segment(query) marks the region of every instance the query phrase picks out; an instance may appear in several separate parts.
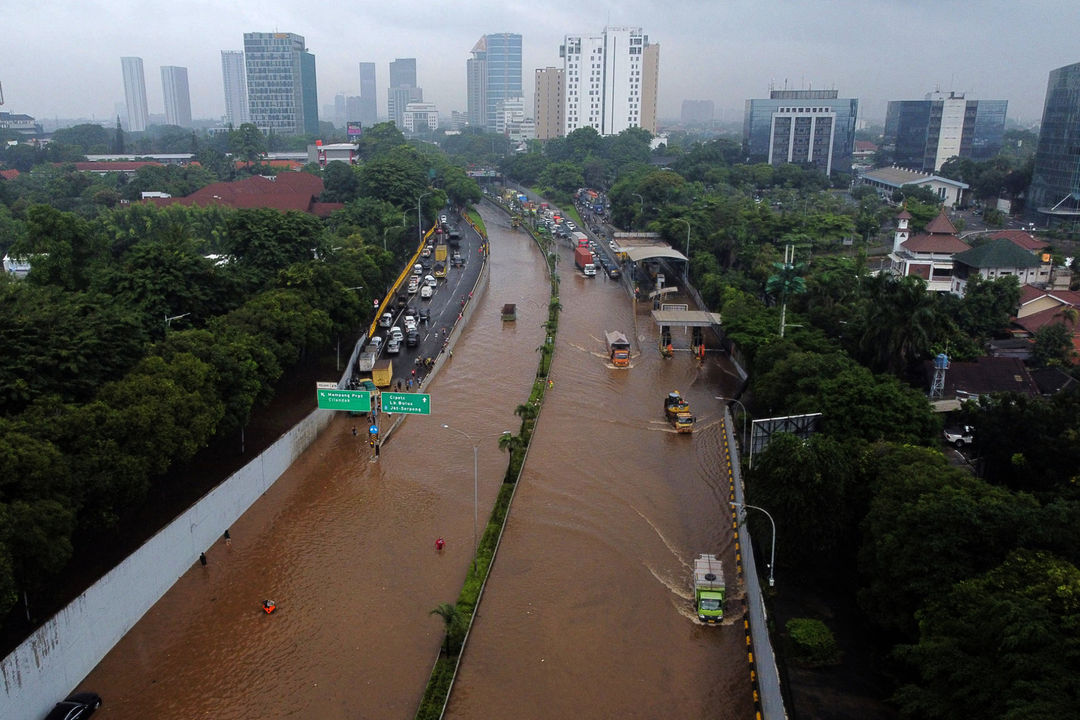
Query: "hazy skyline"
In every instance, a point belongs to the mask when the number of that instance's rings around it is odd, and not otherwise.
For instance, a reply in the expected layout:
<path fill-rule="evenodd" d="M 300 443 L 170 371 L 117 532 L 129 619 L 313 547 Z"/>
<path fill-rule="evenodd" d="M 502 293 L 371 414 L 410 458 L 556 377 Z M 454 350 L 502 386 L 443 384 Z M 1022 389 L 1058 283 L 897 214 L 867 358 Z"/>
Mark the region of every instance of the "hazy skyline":
<path fill-rule="evenodd" d="M 841 0 L 826 3 L 791 0 L 671 0 L 661 3 L 642 0 L 520 3 L 474 0 L 466 4 L 444 0 L 346 3 L 333 0 L 312 6 L 271 0 L 234 7 L 205 0 L 172 1 L 88 0 L 77 2 L 7 0 L 4 16 L 8 40 L 0 67 L 6 111 L 34 115 L 37 119 L 91 117 L 111 124 L 124 97 L 120 58 L 133 55 L 144 59 L 150 113 L 164 113 L 160 66 L 188 67 L 192 114 L 195 119 L 220 118 L 225 112 L 220 50 L 243 50 L 243 32 L 292 32 L 303 36 L 316 59 L 320 110 L 338 94 L 359 95 L 359 62 L 376 63 L 379 116 L 385 117 L 389 61 L 399 57 L 416 57 L 419 86 L 444 116 L 466 109 L 466 58 L 481 34 L 509 32 L 523 35 L 523 90 L 531 113 L 534 69 L 562 65 L 558 49 L 565 35 L 599 33 L 606 25 L 640 27 L 660 49 L 659 117 L 678 118 L 683 99 L 713 100 L 720 120 L 741 121 L 745 99 L 767 96 L 769 88 L 836 88 L 842 97 L 860 98 L 860 118 L 881 121 L 888 100 L 919 99 L 933 89 L 964 91 L 972 98 L 1009 100 L 1008 118 L 1027 123 L 1040 119 L 1049 71 L 1080 60 L 1080 14 L 1073 3 L 1057 0 L 959 2 L 920 0 Z"/>

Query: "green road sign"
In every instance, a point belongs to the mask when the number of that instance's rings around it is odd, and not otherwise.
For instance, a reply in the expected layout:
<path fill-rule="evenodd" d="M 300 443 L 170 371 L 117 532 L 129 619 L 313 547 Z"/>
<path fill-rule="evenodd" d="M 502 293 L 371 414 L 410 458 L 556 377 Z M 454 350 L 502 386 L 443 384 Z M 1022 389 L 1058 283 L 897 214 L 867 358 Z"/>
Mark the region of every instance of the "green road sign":
<path fill-rule="evenodd" d="M 430 415 L 430 394 L 382 392 L 381 397 L 381 408 L 383 412 Z"/>
<path fill-rule="evenodd" d="M 371 409 L 371 392 L 363 391 L 317 388 L 317 398 L 318 408 L 325 409 L 368 413 Z"/>

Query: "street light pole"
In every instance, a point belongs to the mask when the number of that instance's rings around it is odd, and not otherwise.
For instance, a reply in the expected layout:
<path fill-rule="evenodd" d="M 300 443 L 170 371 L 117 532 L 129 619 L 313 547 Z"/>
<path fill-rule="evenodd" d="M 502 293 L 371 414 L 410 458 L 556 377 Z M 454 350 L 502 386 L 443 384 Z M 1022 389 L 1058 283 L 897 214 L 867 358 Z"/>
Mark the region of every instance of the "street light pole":
<path fill-rule="evenodd" d="M 776 531 L 776 525 L 770 513 L 762 508 L 757 506 L 734 502 L 728 503 L 734 507 L 738 507 L 744 510 L 749 508 L 761 511 L 767 516 L 772 526 L 772 538 L 769 569 L 769 575 L 768 582 L 770 587 L 774 587 L 774 574 Z"/>
<path fill-rule="evenodd" d="M 747 426 L 747 418 L 749 414 L 745 406 L 739 400 L 732 398 L 728 398 L 716 395 L 714 399 L 737 403 L 743 412 L 743 441 L 744 439 L 743 451 L 747 453 L 747 448 L 749 443 L 749 439 L 746 432 Z"/>
<path fill-rule="evenodd" d="M 432 194 L 433 191 L 429 191 L 422 194 L 418 197 L 417 213 L 418 219 L 418 229 L 419 239 L 422 243 L 423 239 L 423 233 L 421 213 L 421 203 L 422 199 L 428 195 Z"/>
<path fill-rule="evenodd" d="M 684 283 L 688 283 L 688 271 L 690 259 L 689 258 L 689 250 L 691 227 L 689 221 L 683 218 L 673 218 L 676 220 L 685 223 L 687 226 L 686 251 L 686 263 L 684 269 Z"/>
<path fill-rule="evenodd" d="M 478 445 L 469 434 L 463 431 L 452 427 L 447 424 L 442 424 L 442 428 L 449 430 L 465 437 L 473 447 L 474 461 L 474 496 L 473 500 L 474 510 L 473 527 L 474 561 L 474 569 L 478 547 Z M 501 434 L 510 434 L 509 431 L 505 431 Z"/>

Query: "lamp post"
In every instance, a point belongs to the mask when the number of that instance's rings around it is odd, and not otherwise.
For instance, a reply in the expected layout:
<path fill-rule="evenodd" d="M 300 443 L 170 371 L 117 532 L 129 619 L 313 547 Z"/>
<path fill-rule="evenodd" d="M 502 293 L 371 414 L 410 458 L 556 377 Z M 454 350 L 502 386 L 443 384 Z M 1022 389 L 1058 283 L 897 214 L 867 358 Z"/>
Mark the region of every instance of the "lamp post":
<path fill-rule="evenodd" d="M 768 582 L 770 587 L 774 587 L 774 573 L 776 530 L 775 522 L 772 517 L 767 511 L 760 507 L 736 502 L 728 503 L 733 507 L 738 507 L 744 510 L 747 508 L 758 510 L 764 513 L 768 518 L 772 526 L 772 538 L 769 569 L 769 575 Z"/>
<path fill-rule="evenodd" d="M 688 271 L 690 259 L 689 258 L 689 250 L 691 227 L 689 221 L 683 218 L 673 218 L 676 220 L 685 223 L 687 227 L 686 250 L 686 263 L 684 269 L 684 283 L 688 283 Z"/>
<path fill-rule="evenodd" d="M 449 430 L 465 437 L 472 446 L 474 457 L 474 512 L 473 527 L 474 561 L 474 569 L 475 567 L 475 558 L 478 548 L 478 539 L 477 535 L 478 521 L 478 445 L 469 434 L 463 431 L 452 427 L 447 424 L 442 424 L 442 428 Z M 510 431 L 503 431 L 501 435 L 511 434 Z"/>
<path fill-rule="evenodd" d="M 419 238 L 422 243 L 423 240 L 423 233 L 421 213 L 421 202 L 423 198 L 431 194 L 434 191 L 429 191 L 422 194 L 418 197 L 417 213 L 418 221 L 418 230 Z"/>
<path fill-rule="evenodd" d="M 170 327 L 172 319 L 173 320 L 179 319 L 191 314 L 190 312 L 189 312 L 174 316 L 165 316 L 165 326 L 167 330 Z"/>
<path fill-rule="evenodd" d="M 746 421 L 749 414 L 745 406 L 739 400 L 732 398 L 728 398 L 716 395 L 714 399 L 736 403 L 743 410 L 743 438 L 744 442 L 743 449 L 745 453 L 749 443 L 749 439 L 746 433 L 747 427 Z"/>

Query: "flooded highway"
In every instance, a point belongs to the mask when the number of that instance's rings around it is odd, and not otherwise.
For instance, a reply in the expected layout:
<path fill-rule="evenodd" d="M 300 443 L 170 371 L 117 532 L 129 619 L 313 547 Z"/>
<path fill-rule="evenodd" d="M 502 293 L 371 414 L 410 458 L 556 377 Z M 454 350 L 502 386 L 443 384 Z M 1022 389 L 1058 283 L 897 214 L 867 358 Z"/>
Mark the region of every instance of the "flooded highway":
<path fill-rule="evenodd" d="M 560 263 L 562 313 L 549 390 L 507 526 L 451 698 L 447 718 L 650 718 L 671 717 L 750 718 L 754 711 L 734 563 L 727 482 L 718 466 L 721 451 L 719 395 L 731 395 L 737 380 L 719 354 L 709 354 L 703 368 L 686 351 L 664 361 L 657 350 L 659 331 L 652 322 L 648 303 L 638 303 L 636 314 L 622 286 L 599 276 L 588 280 L 574 269 L 565 245 Z M 691 575 L 693 559 L 702 552 L 720 554 L 729 588 L 728 619 L 720 628 L 699 626 L 693 611 Z M 677 435 L 663 418 L 663 397 L 669 390 L 680 390 L 699 419 L 693 435 Z M 631 370 L 615 370 L 607 364 L 603 337 L 606 330 L 620 330 L 637 343 Z M 675 347 L 688 348 L 690 337 L 674 330 Z"/>
<path fill-rule="evenodd" d="M 372 462 L 360 418 L 338 417 L 289 471 L 230 529 L 231 545 L 221 541 L 207 552 L 208 565 L 195 564 L 80 685 L 102 694 L 105 702 L 94 718 L 118 720 L 141 718 L 412 718 L 443 638 L 443 622 L 429 610 L 457 597 L 473 552 L 473 446 L 442 423 L 469 434 L 479 447 L 479 510 L 481 529 L 495 500 L 508 459 L 496 446 L 501 430 L 519 430 L 514 408 L 526 400 L 535 374 L 549 289 L 542 258 L 525 232 L 511 232 L 505 216 L 484 212 L 492 242 L 489 285 L 446 367 L 425 390 L 432 394 L 432 416 L 412 416 L 387 440 L 378 462 Z M 517 303 L 517 322 L 503 324 L 499 311 L 505 302 Z M 263 599 L 275 599 L 278 610 L 269 616 L 260 609 Z M 441 555 L 433 549 L 438 536 L 448 543 Z"/>

